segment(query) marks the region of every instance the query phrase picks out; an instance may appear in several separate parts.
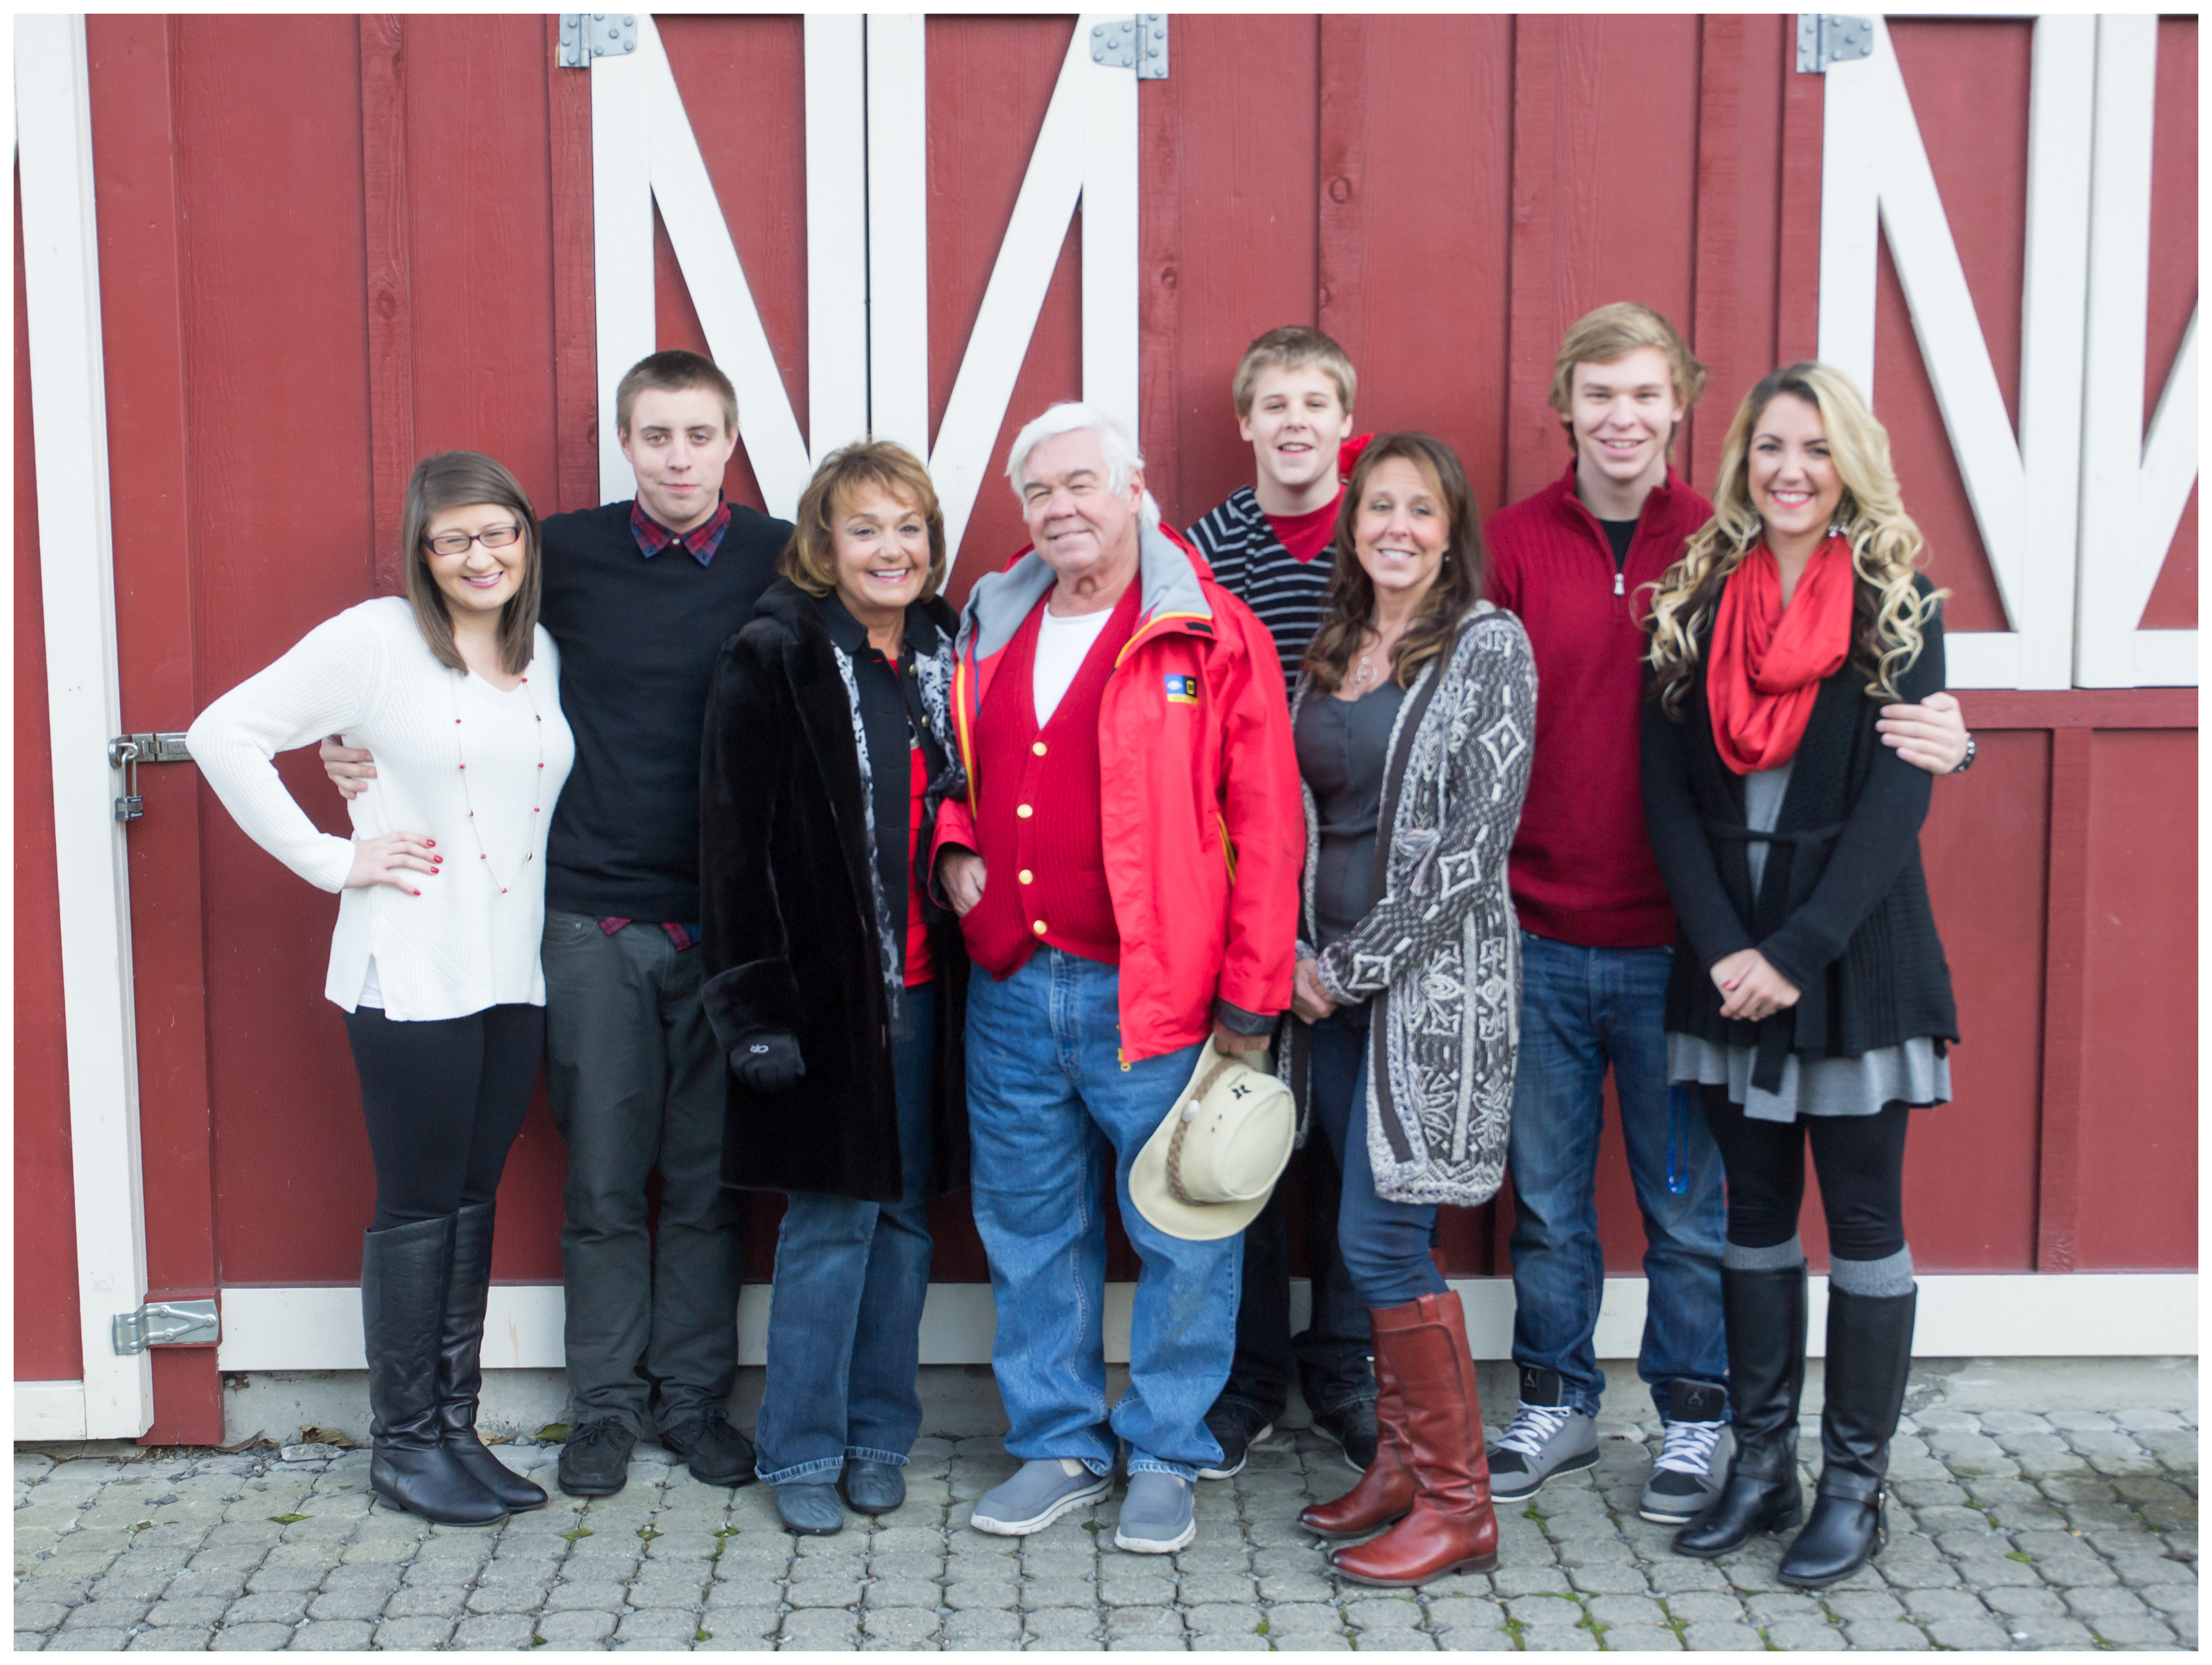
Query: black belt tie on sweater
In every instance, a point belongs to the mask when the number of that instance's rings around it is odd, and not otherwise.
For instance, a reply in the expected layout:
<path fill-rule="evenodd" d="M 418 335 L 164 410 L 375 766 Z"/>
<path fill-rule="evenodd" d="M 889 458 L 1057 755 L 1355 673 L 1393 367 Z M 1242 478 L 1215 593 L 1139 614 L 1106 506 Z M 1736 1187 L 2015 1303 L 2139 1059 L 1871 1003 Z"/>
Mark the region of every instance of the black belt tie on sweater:
<path fill-rule="evenodd" d="M 1757 1024 L 1753 1085 L 1769 1093 L 1780 1091 L 1785 1060 L 1790 1051 L 1824 1054 L 1827 1040 L 1826 980 L 1823 975 L 1802 989 L 1796 1006 L 1773 1014 Z M 1790 847 L 1784 917 L 1802 904 L 1824 873 L 1828 856 L 1845 823 L 1814 829 L 1758 830 L 1741 824 L 1705 819 L 1702 825 L 1709 839 L 1722 842 L 1762 842 Z M 1758 898 L 1754 894 L 1753 932 L 1759 937 Z"/>

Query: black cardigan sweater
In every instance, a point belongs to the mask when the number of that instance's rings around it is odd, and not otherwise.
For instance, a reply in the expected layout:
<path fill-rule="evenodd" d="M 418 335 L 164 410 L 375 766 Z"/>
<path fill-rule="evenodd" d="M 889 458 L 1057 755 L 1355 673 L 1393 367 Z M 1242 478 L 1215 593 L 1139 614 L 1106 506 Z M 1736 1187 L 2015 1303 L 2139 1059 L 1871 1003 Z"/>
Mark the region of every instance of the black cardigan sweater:
<path fill-rule="evenodd" d="M 852 711 L 817 600 L 781 577 L 769 586 L 752 620 L 724 644 L 708 694 L 702 750 L 702 891 L 706 1014 L 725 1050 L 750 1036 L 781 1032 L 796 1036 L 806 1073 L 788 1092 L 757 1093 L 728 1075 L 724 1180 L 737 1188 L 823 1193 L 887 1203 L 898 1200 L 903 1185 L 888 1013 L 869 871 L 877 855 L 868 844 Z M 911 993 L 936 1000 L 933 1091 L 933 1189 L 945 1193 L 966 1183 L 967 1133 L 963 1040 L 968 958 L 957 918 L 926 898 L 923 908 L 935 973 L 931 986 Z M 939 599 L 923 610 L 949 640 L 957 622 Z"/>
<path fill-rule="evenodd" d="M 1751 893 L 1742 780 L 1723 763 L 1714 742 L 1704 671 L 1709 637 L 1679 723 L 1648 698 L 1643 720 L 1642 774 L 1649 834 L 1678 917 L 1678 942 L 1666 998 L 1667 1030 L 1759 1049 L 1755 1081 L 1777 1089 L 1785 1052 L 1808 1059 L 1853 1056 L 1921 1036 L 1943 1042 L 1959 1038 L 1950 978 L 1928 898 L 1917 842 L 1934 779 L 1881 742 L 1875 726 L 1883 700 L 1865 694 L 1866 671 L 1852 662 L 1822 683 L 1797 752 L 1758 896 Z M 1720 1018 L 1722 997 L 1709 972 L 1721 958 L 1752 946 L 1802 992 L 1798 1004 L 1757 1024 Z M 1924 626 L 1923 653 L 1899 679 L 1899 700 L 1915 703 L 1945 685 L 1941 618 Z"/>

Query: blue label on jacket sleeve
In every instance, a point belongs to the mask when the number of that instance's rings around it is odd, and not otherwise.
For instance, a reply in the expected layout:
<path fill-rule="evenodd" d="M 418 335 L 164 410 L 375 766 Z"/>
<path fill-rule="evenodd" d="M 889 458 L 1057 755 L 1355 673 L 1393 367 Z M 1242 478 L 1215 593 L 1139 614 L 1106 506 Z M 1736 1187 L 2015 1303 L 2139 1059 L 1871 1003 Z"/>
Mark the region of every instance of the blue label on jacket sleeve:
<path fill-rule="evenodd" d="M 1194 675 L 1181 673 L 1166 673 L 1164 679 L 1166 697 L 1169 702 L 1194 705 L 1199 702 L 1198 680 Z"/>

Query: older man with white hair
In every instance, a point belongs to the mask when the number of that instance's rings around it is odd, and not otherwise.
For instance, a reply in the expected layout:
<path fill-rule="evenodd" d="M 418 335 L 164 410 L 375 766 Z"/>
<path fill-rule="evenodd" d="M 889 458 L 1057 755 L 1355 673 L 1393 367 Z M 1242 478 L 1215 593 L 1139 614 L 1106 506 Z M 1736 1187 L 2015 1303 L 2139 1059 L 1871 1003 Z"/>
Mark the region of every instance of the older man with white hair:
<path fill-rule="evenodd" d="M 1091 406 L 1055 404 L 1019 433 L 1007 464 L 1034 547 L 975 586 L 958 630 L 951 708 L 967 790 L 943 806 L 935 854 L 937 888 L 959 915 L 978 977 L 969 985 L 967 1039 L 975 1217 L 991 1263 L 998 1320 L 993 1363 L 1012 1425 L 1005 1444 L 1024 1466 L 976 1504 L 972 1523 L 983 1532 L 1024 1535 L 1107 1495 L 1121 1442 L 1130 1479 L 1115 1536 L 1121 1549 L 1165 1554 L 1192 1541 L 1194 1478 L 1223 1453 L 1203 1419 L 1231 1367 L 1242 1237 L 1192 1242 L 1162 1232 L 1130 1205 L 1131 1164 L 1189 1080 L 1207 1041 L 1231 1053 L 1263 1047 L 1290 998 L 1304 817 L 1283 684 L 1269 635 L 1159 518 L 1127 431 Z M 1103 1194 L 1109 1163 L 1124 1227 L 1141 1261 L 1133 1320 L 1129 1391 L 1108 1409 L 1102 1329 L 1106 1250 Z"/>

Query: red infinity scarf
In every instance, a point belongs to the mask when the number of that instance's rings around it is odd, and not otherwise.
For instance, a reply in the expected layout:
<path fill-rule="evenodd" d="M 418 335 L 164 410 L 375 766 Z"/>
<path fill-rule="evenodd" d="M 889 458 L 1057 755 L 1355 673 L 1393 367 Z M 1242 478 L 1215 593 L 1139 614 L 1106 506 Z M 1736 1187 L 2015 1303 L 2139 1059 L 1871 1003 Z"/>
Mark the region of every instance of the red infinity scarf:
<path fill-rule="evenodd" d="M 1795 757 L 1822 681 L 1841 668 L 1849 654 L 1854 575 L 1850 545 L 1842 537 L 1832 537 L 1811 556 L 1785 609 L 1777 560 L 1762 542 L 1749 552 L 1723 586 L 1711 641 L 1707 692 L 1716 745 L 1723 762 L 1740 775 L 1778 766 Z"/>

